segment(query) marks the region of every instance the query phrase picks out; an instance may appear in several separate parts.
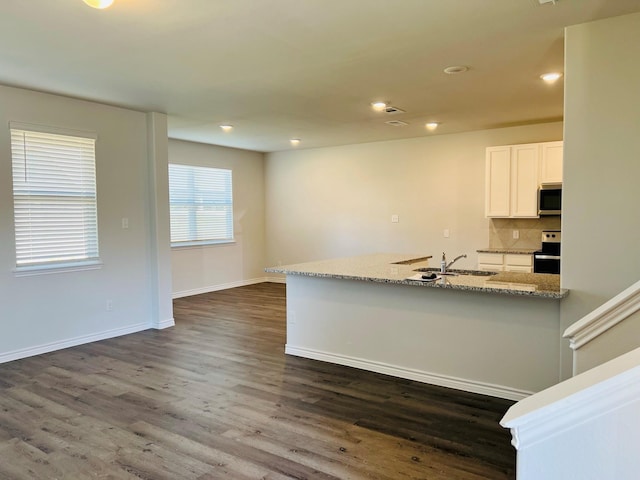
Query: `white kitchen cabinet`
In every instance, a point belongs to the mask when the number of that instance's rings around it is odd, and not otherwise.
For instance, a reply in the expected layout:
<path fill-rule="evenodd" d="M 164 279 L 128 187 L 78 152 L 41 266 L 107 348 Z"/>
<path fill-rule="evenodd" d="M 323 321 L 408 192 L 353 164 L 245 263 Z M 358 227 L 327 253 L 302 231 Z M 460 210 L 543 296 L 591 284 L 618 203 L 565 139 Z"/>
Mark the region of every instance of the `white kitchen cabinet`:
<path fill-rule="evenodd" d="M 490 253 L 478 253 L 478 270 L 501 272 L 502 271 L 512 272 L 531 273 L 533 272 L 533 256 L 529 254 L 512 254 Z"/>
<path fill-rule="evenodd" d="M 540 183 L 561 183 L 563 178 L 563 141 L 558 141 L 556 142 L 547 142 L 541 144 L 540 171 Z"/>
<path fill-rule="evenodd" d="M 493 218 L 538 218 L 538 198 L 537 194 L 540 183 L 562 183 L 562 171 L 563 141 L 491 147 L 486 148 L 485 197 L 485 216 Z"/>
<path fill-rule="evenodd" d="M 526 254 L 504 254 L 504 267 L 505 271 L 515 272 L 532 273 L 533 271 L 533 256 Z"/>
<path fill-rule="evenodd" d="M 499 272 L 504 270 L 504 255 L 497 253 L 478 253 L 478 269 L 486 271 L 494 271 Z"/>
<path fill-rule="evenodd" d="M 521 145 L 490 147 L 486 149 L 486 171 L 485 182 L 486 186 L 485 213 L 487 217 L 520 218 L 538 218 L 537 200 L 540 148 L 540 144 L 525 144 Z"/>

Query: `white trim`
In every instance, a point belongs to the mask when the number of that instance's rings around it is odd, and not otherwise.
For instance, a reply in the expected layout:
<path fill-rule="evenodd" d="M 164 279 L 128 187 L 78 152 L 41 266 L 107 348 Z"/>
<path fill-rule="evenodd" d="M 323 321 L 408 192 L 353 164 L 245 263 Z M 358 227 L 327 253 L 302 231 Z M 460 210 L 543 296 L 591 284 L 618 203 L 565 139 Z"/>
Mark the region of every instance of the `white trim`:
<path fill-rule="evenodd" d="M 640 280 L 570 326 L 564 332 L 563 337 L 569 338 L 571 349 L 576 350 L 624 320 L 631 315 L 640 310 Z"/>
<path fill-rule="evenodd" d="M 509 409 L 499 424 L 512 430 L 512 443 L 516 449 L 521 450 L 554 437 L 578 425 L 623 407 L 632 402 L 637 402 L 640 389 L 640 348 L 639 348 L 540 392 L 516 404 Z"/>
<path fill-rule="evenodd" d="M 141 323 L 87 335 L 85 335 L 41 345 L 12 351 L 4 353 L 0 353 L 0 363 L 3 363 L 67 348 L 79 345 L 138 332 L 149 329 L 149 323 Z"/>
<path fill-rule="evenodd" d="M 168 319 L 167 319 L 157 322 L 153 322 L 152 327 L 154 329 L 160 330 L 163 329 L 169 328 L 175 326 L 175 321 L 173 317 Z"/>
<path fill-rule="evenodd" d="M 224 240 L 206 240 L 196 241 L 174 242 L 170 245 L 171 249 L 179 250 L 190 249 L 199 249 L 203 247 L 208 247 L 225 246 L 234 245 L 238 242 L 234 239 L 226 239 Z"/>
<path fill-rule="evenodd" d="M 214 285 L 176 292 L 173 292 L 172 297 L 174 299 L 207 293 L 239 287 L 274 281 L 268 277 L 260 277 L 262 278 L 257 278 L 226 283 L 222 284 Z"/>
<path fill-rule="evenodd" d="M 533 394 L 533 392 L 515 389 L 509 387 L 481 382 L 397 366 L 380 362 L 301 347 L 297 347 L 287 344 L 284 349 L 286 354 L 352 367 L 425 383 L 496 397 L 512 400 L 521 400 Z"/>
<path fill-rule="evenodd" d="M 47 264 L 42 264 L 22 266 L 15 267 L 13 271 L 16 277 L 30 276 L 52 274 L 72 272 L 101 269 L 103 266 L 103 262 L 99 259 L 89 261 Z"/>

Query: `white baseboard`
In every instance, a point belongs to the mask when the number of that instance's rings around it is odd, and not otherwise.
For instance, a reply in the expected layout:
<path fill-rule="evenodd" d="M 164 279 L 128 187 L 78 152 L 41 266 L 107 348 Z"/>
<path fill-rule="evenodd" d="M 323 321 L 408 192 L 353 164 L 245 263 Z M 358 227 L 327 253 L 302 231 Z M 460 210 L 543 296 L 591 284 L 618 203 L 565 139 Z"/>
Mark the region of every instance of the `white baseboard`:
<path fill-rule="evenodd" d="M 4 353 L 0 353 L 0 363 L 4 363 L 24 358 L 42 354 L 75 346 L 120 336 L 137 332 L 149 329 L 149 323 L 142 323 L 105 331 L 93 334 L 81 336 L 59 341 L 37 346 L 22 349 Z"/>
<path fill-rule="evenodd" d="M 519 401 L 535 393 L 503 386 L 491 384 L 417 370 L 359 358 L 299 347 L 295 347 L 287 344 L 284 349 L 286 354 L 352 367 L 425 383 L 506 399 Z"/>
<path fill-rule="evenodd" d="M 173 299 L 196 295 L 233 288 L 257 284 L 267 282 L 273 282 L 284 283 L 283 279 L 281 280 L 276 277 L 261 277 L 252 279 L 244 280 L 209 286 L 176 292 L 171 295 Z"/>
<path fill-rule="evenodd" d="M 160 330 L 161 329 L 169 328 L 175 326 L 175 321 L 173 317 L 168 319 L 167 319 L 157 322 L 153 322 L 152 328 Z"/>

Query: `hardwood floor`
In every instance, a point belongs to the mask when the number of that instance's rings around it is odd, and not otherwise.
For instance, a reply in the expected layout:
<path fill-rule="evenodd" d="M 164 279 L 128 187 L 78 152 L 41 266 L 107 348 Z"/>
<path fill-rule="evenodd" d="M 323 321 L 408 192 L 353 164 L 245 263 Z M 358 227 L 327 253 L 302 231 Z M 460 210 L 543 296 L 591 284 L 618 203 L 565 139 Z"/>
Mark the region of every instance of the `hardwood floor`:
<path fill-rule="evenodd" d="M 418 479 L 441 480 L 514 479 L 515 457 L 508 432 L 497 423 L 512 402 L 285 355 L 285 285 L 267 283 L 174 300 L 175 328 L 159 331 L 151 330 L 0 365 L 0 479 L 260 479 Z"/>

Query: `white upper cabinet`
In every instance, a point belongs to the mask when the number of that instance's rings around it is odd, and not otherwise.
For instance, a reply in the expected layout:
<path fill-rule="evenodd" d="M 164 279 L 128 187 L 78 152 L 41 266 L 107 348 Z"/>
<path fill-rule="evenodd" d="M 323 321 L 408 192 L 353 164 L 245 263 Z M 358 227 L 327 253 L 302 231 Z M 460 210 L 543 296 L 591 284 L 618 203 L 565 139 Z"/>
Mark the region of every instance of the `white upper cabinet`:
<path fill-rule="evenodd" d="M 562 142 L 541 143 L 490 147 L 486 149 L 485 195 L 485 213 L 486 217 L 519 218 L 538 218 L 538 188 L 540 183 L 555 182 L 562 182 Z"/>
<path fill-rule="evenodd" d="M 511 147 L 506 146 L 504 147 L 491 147 L 486 149 L 486 190 L 485 213 L 487 217 L 510 217 L 511 177 Z"/>
<path fill-rule="evenodd" d="M 556 142 L 547 142 L 541 144 L 541 154 L 540 183 L 562 183 L 563 159 L 563 141 L 558 141 Z"/>
<path fill-rule="evenodd" d="M 538 202 L 537 197 L 538 185 L 539 153 L 540 149 L 538 144 L 528 144 L 512 146 L 511 165 L 512 169 L 511 180 L 512 187 L 511 192 L 511 217 L 524 218 L 538 217 Z"/>

